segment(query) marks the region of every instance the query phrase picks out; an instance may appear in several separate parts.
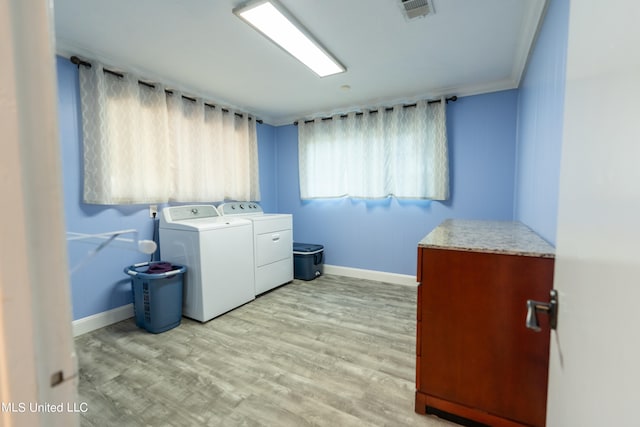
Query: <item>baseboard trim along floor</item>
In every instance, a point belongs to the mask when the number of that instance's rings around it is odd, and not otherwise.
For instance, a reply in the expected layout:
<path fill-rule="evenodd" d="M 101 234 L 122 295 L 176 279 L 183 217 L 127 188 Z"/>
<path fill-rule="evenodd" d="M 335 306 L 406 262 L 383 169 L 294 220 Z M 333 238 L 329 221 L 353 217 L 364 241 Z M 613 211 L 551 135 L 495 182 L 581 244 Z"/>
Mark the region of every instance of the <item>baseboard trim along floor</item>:
<path fill-rule="evenodd" d="M 327 274 L 388 283 L 392 284 L 415 287 L 417 284 L 415 276 L 371 270 L 331 265 L 324 265 L 324 273 Z M 72 321 L 73 336 L 76 337 L 84 334 L 119 322 L 134 316 L 133 303 Z"/>
<path fill-rule="evenodd" d="M 73 336 L 76 337 L 95 330 L 114 324 L 134 316 L 133 304 L 129 304 L 99 313 L 75 320 L 72 323 Z"/>
<path fill-rule="evenodd" d="M 349 277 L 359 279 L 376 281 L 400 285 L 407 286 L 417 287 L 416 277 L 413 275 L 409 275 L 372 270 L 362 269 L 331 265 L 324 265 L 324 273 L 327 274 Z"/>

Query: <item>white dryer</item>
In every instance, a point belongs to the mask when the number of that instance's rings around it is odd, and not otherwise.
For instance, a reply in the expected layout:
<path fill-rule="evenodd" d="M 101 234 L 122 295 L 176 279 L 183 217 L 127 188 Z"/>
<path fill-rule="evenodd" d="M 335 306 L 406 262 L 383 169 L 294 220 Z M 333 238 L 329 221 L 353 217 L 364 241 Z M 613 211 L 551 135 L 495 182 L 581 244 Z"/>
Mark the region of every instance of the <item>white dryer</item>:
<path fill-rule="evenodd" d="M 252 202 L 227 202 L 218 206 L 219 213 L 226 218 L 245 218 L 251 220 L 253 224 L 253 241 L 255 288 L 255 295 L 259 295 L 276 287 L 289 282 L 293 281 L 293 249 L 292 214 L 266 214 L 258 203 Z"/>
<path fill-rule="evenodd" d="M 159 227 L 160 252 L 162 260 L 187 267 L 184 277 L 183 315 L 202 322 L 207 321 L 255 299 L 253 264 L 253 230 L 251 221 L 240 218 L 221 217 L 213 205 L 190 205 L 184 206 L 169 207 L 162 210 Z"/>

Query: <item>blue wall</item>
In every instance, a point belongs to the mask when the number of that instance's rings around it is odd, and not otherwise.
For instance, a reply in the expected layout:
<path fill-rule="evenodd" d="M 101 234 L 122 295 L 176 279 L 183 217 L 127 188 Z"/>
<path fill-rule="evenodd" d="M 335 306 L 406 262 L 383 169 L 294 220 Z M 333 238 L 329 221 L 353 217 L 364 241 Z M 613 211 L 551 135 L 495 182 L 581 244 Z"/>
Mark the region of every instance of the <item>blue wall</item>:
<path fill-rule="evenodd" d="M 468 218 L 502 220 L 511 220 L 513 212 L 514 174 L 517 90 L 461 98 L 447 107 L 447 121 L 451 174 L 451 199 L 445 202 L 385 200 L 377 201 L 348 199 L 301 201 L 299 194 L 297 128 L 293 125 L 276 128 L 278 160 L 277 176 L 279 212 L 294 214 L 294 240 L 301 242 L 324 244 L 327 264 L 412 275 L 416 272 L 416 244 L 432 229 L 446 218 Z"/>
<path fill-rule="evenodd" d="M 59 124 L 62 153 L 65 216 L 67 231 L 91 234 L 134 228 L 139 230 L 141 239 L 151 239 L 153 230 L 147 206 L 103 206 L 82 204 L 82 129 L 77 71 L 77 67 L 64 58 L 57 58 Z M 137 252 L 114 245 L 107 247 L 97 255 L 89 260 L 71 276 L 73 314 L 74 320 L 130 303 L 132 298 L 128 278 L 123 272 L 123 268 L 134 263 L 145 261 L 147 257 Z M 70 269 L 77 265 L 97 246 L 81 242 L 68 242 Z"/>
<path fill-rule="evenodd" d="M 536 45 L 531 54 L 525 76 L 519 88 L 518 111 L 516 191 L 514 209 L 515 218 L 528 225 L 549 242 L 555 245 L 556 237 L 556 224 L 563 121 L 566 58 L 569 10 L 569 0 L 551 0 L 549 4 L 544 21 L 539 33 Z"/>

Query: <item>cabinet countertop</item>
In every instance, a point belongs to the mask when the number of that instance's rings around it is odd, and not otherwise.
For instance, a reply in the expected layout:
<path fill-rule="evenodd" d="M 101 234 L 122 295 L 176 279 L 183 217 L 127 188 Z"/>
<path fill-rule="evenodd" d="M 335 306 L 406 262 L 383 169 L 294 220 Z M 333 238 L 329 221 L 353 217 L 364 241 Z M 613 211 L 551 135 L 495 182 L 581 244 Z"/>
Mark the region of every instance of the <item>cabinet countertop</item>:
<path fill-rule="evenodd" d="M 526 226 L 520 222 L 500 221 L 466 220 L 447 219 L 443 222 L 419 242 L 419 247 L 430 248 L 482 252 L 549 258 L 555 258 L 555 248 Z"/>

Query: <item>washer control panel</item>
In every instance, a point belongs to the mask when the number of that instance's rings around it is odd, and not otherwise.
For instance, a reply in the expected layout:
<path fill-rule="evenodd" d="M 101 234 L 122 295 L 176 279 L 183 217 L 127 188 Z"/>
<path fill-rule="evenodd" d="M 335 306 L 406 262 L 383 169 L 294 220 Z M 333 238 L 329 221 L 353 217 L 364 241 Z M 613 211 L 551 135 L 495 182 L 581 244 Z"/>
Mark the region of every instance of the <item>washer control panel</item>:
<path fill-rule="evenodd" d="M 263 214 L 263 210 L 259 204 L 255 202 L 228 202 L 222 204 L 218 206 L 218 210 L 222 216 L 232 215 L 242 215 Z"/>
<path fill-rule="evenodd" d="M 177 206 L 164 208 L 162 211 L 162 216 L 166 222 L 173 222 L 197 219 L 202 218 L 211 218 L 220 216 L 216 208 L 212 205 L 187 205 L 185 206 Z"/>

